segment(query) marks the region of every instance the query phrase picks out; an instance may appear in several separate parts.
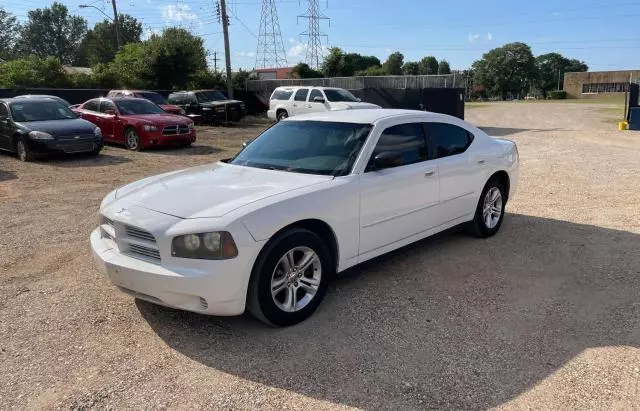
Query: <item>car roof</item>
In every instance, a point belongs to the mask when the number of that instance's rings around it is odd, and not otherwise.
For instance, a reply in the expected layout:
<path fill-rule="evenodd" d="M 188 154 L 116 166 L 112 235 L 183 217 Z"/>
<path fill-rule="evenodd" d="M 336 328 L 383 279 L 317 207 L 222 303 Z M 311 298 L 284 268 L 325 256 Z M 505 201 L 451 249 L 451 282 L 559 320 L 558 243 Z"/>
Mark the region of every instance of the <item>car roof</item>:
<path fill-rule="evenodd" d="M 0 101 L 2 101 L 6 103 L 17 102 L 23 103 L 28 102 L 49 102 L 53 100 L 57 102 L 60 102 L 56 99 L 50 97 L 54 97 L 56 96 L 32 95 L 28 98 L 8 98 L 0 99 Z M 22 96 L 18 96 L 16 97 L 20 97 Z"/>
<path fill-rule="evenodd" d="M 365 124 L 373 124 L 381 120 L 389 118 L 416 117 L 417 116 L 423 117 L 425 121 L 444 121 L 449 122 L 453 117 L 443 114 L 417 110 L 391 109 L 357 109 L 355 110 L 339 110 L 297 115 L 286 119 L 285 121 L 315 121 L 338 122 Z"/>
<path fill-rule="evenodd" d="M 123 101 L 128 100 L 143 100 L 147 101 L 146 99 L 132 96 L 115 96 L 113 97 L 98 97 L 87 100 L 87 101 L 98 100 L 102 101 L 103 100 Z"/>
<path fill-rule="evenodd" d="M 275 89 L 279 90 L 289 90 L 303 88 L 308 89 L 312 88 L 326 90 L 345 90 L 347 89 L 336 87 L 318 86 L 312 85 L 297 85 L 293 86 L 280 86 Z"/>

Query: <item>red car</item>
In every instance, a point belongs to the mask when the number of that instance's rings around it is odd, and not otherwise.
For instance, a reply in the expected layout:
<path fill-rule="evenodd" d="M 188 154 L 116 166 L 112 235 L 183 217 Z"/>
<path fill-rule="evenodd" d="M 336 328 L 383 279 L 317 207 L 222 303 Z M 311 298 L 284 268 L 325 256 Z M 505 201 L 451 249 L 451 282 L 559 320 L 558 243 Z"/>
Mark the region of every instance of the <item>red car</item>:
<path fill-rule="evenodd" d="M 155 104 L 145 99 L 128 97 L 120 97 L 116 98 L 99 98 L 90 100 L 72 109 L 76 114 L 100 127 L 105 142 L 123 143 L 128 149 L 137 151 L 150 146 L 174 145 L 187 146 L 196 141 L 196 133 L 193 121 L 186 117 L 167 113 Z"/>
<path fill-rule="evenodd" d="M 185 111 L 179 106 L 168 103 L 159 93 L 151 91 L 141 90 L 110 90 L 107 95 L 108 98 L 123 97 L 132 97 L 143 98 L 148 100 L 158 105 L 166 112 L 179 115 L 185 115 Z"/>

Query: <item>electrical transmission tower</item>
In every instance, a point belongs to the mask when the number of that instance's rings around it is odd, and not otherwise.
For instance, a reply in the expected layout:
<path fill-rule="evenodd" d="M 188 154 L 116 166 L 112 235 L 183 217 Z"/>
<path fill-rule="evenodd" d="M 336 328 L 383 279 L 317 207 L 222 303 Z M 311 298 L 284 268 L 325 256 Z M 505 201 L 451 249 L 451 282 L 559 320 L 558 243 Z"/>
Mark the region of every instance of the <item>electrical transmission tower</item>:
<path fill-rule="evenodd" d="M 308 0 L 308 7 L 305 15 L 297 16 L 300 18 L 304 18 L 308 20 L 308 29 L 300 34 L 309 38 L 306 50 L 306 61 L 308 65 L 314 68 L 319 67 L 323 57 L 323 51 L 321 41 L 322 36 L 323 38 L 328 36 L 320 31 L 320 20 L 324 19 L 328 20 L 329 18 L 320 12 L 319 0 Z"/>
<path fill-rule="evenodd" d="M 275 0 L 262 0 L 262 8 L 256 57 L 256 68 L 274 68 L 285 67 L 287 63 L 276 7 Z"/>

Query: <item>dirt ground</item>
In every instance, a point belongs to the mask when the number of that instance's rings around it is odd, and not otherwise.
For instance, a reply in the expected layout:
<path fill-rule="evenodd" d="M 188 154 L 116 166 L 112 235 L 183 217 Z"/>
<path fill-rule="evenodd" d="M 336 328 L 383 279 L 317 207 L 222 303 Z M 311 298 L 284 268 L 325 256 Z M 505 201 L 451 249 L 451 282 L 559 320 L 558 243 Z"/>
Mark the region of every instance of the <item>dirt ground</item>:
<path fill-rule="evenodd" d="M 517 141 L 522 162 L 520 186 L 510 202 L 502 232 L 489 240 L 477 240 L 455 232 L 437 236 L 355 268 L 331 284 L 323 305 L 309 321 L 287 329 L 270 329 L 251 317 L 215 318 L 177 311 L 134 300 L 116 290 L 92 265 L 88 241 L 102 197 L 114 188 L 148 175 L 209 162 L 231 154 L 266 124 L 246 124 L 237 128 L 201 130 L 196 144 L 190 149 L 130 153 L 119 147 L 107 147 L 99 158 L 59 158 L 26 165 L 7 155 L 0 155 L 0 409 L 71 408 L 333 409 L 350 407 L 376 409 L 640 409 L 640 133 L 616 132 L 612 114 L 600 105 L 508 103 L 478 106 L 467 111 L 467 119 L 493 134 Z"/>

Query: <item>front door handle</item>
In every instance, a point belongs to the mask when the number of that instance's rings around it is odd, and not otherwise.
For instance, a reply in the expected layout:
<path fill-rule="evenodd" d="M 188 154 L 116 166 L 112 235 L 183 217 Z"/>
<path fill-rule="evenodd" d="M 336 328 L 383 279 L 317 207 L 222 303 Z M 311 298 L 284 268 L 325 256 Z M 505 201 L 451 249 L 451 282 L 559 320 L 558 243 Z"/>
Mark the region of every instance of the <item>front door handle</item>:
<path fill-rule="evenodd" d="M 308 104 L 310 105 L 306 105 L 306 108 L 312 108 L 312 105 Z"/>
<path fill-rule="evenodd" d="M 480 164 L 485 164 L 486 161 L 484 160 L 478 160 L 477 163 Z"/>
<path fill-rule="evenodd" d="M 435 173 L 435 171 L 434 170 L 430 170 L 426 172 L 425 173 L 425 177 L 430 177 L 434 175 Z"/>

